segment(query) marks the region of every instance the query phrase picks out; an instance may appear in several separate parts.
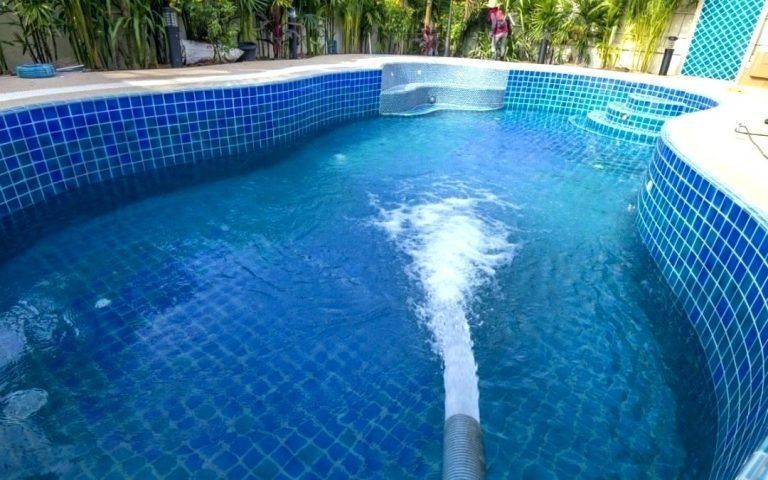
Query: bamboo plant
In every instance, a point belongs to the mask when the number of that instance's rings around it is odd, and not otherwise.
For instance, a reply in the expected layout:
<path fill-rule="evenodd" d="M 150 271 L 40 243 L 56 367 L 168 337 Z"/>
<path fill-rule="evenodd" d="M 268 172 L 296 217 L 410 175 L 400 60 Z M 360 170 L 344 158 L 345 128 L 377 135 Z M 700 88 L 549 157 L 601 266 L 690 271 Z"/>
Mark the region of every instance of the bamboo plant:
<path fill-rule="evenodd" d="M 17 29 L 14 35 L 17 44 L 21 46 L 24 54 L 30 55 L 35 62 L 46 63 L 53 63 L 57 58 L 57 31 L 56 26 L 58 19 L 57 4 L 43 0 L 14 0 L 10 4 L 15 19 L 14 23 Z"/>
<path fill-rule="evenodd" d="M 628 7 L 628 20 L 637 53 L 635 57 L 635 69 L 643 72 L 648 71 L 653 54 L 655 53 L 672 17 L 678 8 L 684 3 L 689 3 L 689 0 L 630 0 Z"/>
<path fill-rule="evenodd" d="M 614 68 L 618 59 L 618 49 L 615 44 L 620 26 L 624 16 L 627 0 L 603 0 L 603 20 L 601 26 L 600 37 L 596 45 L 597 51 L 601 61 L 602 68 Z"/>
<path fill-rule="evenodd" d="M 12 43 L 7 41 L 0 41 L 0 75 L 5 74 L 10 72 L 4 50 L 4 45 L 12 45 Z M 7 15 L 11 13 L 10 7 L 6 1 L 0 0 L 0 16 Z"/>
<path fill-rule="evenodd" d="M 414 27 L 413 17 L 414 15 L 414 9 L 408 6 L 401 0 L 383 0 L 382 22 L 379 31 L 382 45 L 387 53 L 398 53 L 402 54 L 406 52 L 408 38 Z"/>

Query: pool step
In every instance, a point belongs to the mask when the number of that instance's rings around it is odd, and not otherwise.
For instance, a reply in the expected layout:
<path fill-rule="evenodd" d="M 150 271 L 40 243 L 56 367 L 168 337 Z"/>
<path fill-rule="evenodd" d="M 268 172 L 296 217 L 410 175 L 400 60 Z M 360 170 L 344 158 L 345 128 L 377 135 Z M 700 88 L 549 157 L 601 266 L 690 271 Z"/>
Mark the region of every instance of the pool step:
<path fill-rule="evenodd" d="M 577 127 L 596 134 L 641 144 L 653 144 L 658 136 L 658 132 L 651 130 L 633 127 L 623 124 L 615 122 L 608 118 L 608 112 L 600 110 L 596 110 L 588 113 L 585 117 L 581 116 L 575 115 L 570 118 L 571 123 Z"/>
<path fill-rule="evenodd" d="M 763 480 L 768 478 L 768 453 L 761 451 L 755 451 L 739 473 L 735 480 Z"/>
<path fill-rule="evenodd" d="M 610 102 L 607 106 L 607 118 L 615 123 L 625 125 L 634 128 L 658 131 L 659 132 L 665 121 L 672 117 L 653 114 L 641 111 L 635 110 L 628 103 L 622 102 Z"/>
<path fill-rule="evenodd" d="M 436 83 L 417 82 L 394 86 L 382 91 L 380 98 L 380 114 L 385 115 L 414 116 L 426 114 L 441 110 L 453 110 L 484 111 L 500 109 L 504 106 L 505 88 L 480 88 L 473 86 Z"/>
<path fill-rule="evenodd" d="M 684 103 L 647 94 L 635 93 L 630 93 L 625 101 L 613 101 L 608 103 L 605 110 L 595 110 L 580 118 L 572 118 L 571 123 L 590 132 L 638 143 L 649 144 L 654 143 L 665 122 L 669 119 L 694 110 Z"/>
<path fill-rule="evenodd" d="M 393 116 L 400 116 L 407 117 L 424 115 L 440 111 L 450 110 L 451 111 L 473 111 L 480 112 L 496 110 L 501 107 L 478 107 L 467 105 L 448 104 L 442 103 L 437 103 L 435 104 L 425 104 L 419 105 L 407 111 L 386 113 L 386 115 Z"/>
<path fill-rule="evenodd" d="M 669 118 L 677 116 L 694 110 L 684 103 L 655 96 L 636 92 L 628 94 L 628 107 L 632 110 L 641 113 L 648 113 L 661 116 L 665 116 Z"/>

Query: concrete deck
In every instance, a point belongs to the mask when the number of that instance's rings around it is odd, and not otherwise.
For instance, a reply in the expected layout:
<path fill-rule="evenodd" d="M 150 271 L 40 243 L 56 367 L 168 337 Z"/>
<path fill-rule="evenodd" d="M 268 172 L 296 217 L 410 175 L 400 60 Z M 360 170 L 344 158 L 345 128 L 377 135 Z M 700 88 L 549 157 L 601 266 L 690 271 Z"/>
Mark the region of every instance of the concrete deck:
<path fill-rule="evenodd" d="M 24 79 L 13 76 L 0 76 L 0 109 L 39 103 L 55 102 L 87 97 L 196 88 L 213 85 L 244 83 L 260 83 L 281 80 L 306 74 L 362 67 L 358 64 L 377 57 L 358 55 L 332 55 L 298 60 L 260 61 L 171 69 L 126 70 L 87 72 L 59 72 L 55 77 L 42 79 Z"/>

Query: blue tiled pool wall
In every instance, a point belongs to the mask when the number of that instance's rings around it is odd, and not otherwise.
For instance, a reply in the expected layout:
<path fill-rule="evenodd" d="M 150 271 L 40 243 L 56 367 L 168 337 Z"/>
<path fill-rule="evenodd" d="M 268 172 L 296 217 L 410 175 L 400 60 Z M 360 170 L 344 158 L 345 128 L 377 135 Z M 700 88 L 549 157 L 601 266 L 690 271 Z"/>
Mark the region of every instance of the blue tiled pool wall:
<path fill-rule="evenodd" d="M 93 99 L 15 109 L 0 112 L 0 219 L 55 195 L 94 183 L 150 170 L 269 149 L 291 142 L 320 129 L 347 120 L 378 115 L 381 84 L 381 69 L 328 74 L 268 85 L 225 87 L 170 93 L 131 95 Z"/>
<path fill-rule="evenodd" d="M 768 432 L 768 375 L 766 357 L 768 341 L 768 226 L 710 181 L 699 174 L 662 140 L 657 145 L 649 170 L 648 181 L 639 198 L 638 223 L 643 240 L 688 314 L 704 348 L 712 374 L 718 409 L 718 431 L 717 446 L 711 479 L 732 479 L 752 453 L 760 447 Z"/>
<path fill-rule="evenodd" d="M 513 70 L 507 71 L 488 68 L 438 64 L 408 63 L 384 64 L 382 71 L 382 93 L 408 85 L 427 84 L 483 90 L 505 89 L 504 105 L 508 108 L 519 110 L 540 110 L 566 114 L 583 112 L 606 107 L 611 101 L 625 101 L 632 92 L 684 104 L 687 108 L 680 112 L 672 105 L 667 104 L 651 105 L 645 109 L 645 113 L 656 115 L 680 114 L 714 107 L 718 103 L 708 97 L 672 88 L 620 79 L 568 73 L 528 70 Z"/>
<path fill-rule="evenodd" d="M 732 80 L 736 78 L 751 38 L 756 28 L 765 0 L 705 0 L 702 8 L 702 12 L 696 27 L 688 55 L 683 66 L 682 74 L 724 80 Z"/>
<path fill-rule="evenodd" d="M 710 98 L 676 89 L 619 79 L 575 74 L 512 70 L 509 75 L 505 104 L 508 108 L 522 110 L 542 110 L 573 115 L 570 121 L 579 127 L 604 136 L 649 145 L 654 143 L 666 119 L 683 114 L 716 106 L 716 102 Z M 614 106 L 625 107 L 630 114 L 627 118 L 616 121 L 602 118 Z M 632 103 L 637 104 L 639 97 L 642 107 L 637 111 L 633 110 Z"/>
<path fill-rule="evenodd" d="M 575 74 L 517 70 L 509 71 L 505 105 L 509 108 L 521 110 L 541 110 L 569 114 L 604 109 L 610 102 L 627 100 L 630 94 L 636 93 L 685 104 L 688 112 L 711 108 L 718 104 L 711 98 L 671 88 L 618 79 Z M 649 108 L 646 113 L 660 115 L 669 114 L 667 105 L 660 104 L 654 108 Z"/>
<path fill-rule="evenodd" d="M 59 104 L 43 105 L 0 112 L 0 219 L 52 196 L 89 184 L 153 169 L 188 163 L 278 146 L 340 121 L 377 115 L 380 107 L 382 86 L 407 80 L 418 74 L 420 66 L 399 69 L 395 80 L 383 80 L 381 70 L 375 69 L 354 72 L 330 74 L 275 84 L 91 99 Z M 498 75 L 507 76 L 504 104 L 509 108 L 547 110 L 567 113 L 603 107 L 612 100 L 623 99 L 631 92 L 642 92 L 682 101 L 693 110 L 711 107 L 715 103 L 704 97 L 670 89 L 619 80 L 560 73 L 522 71 L 502 72 L 486 69 L 470 69 L 462 74 L 463 67 L 440 65 L 430 70 L 432 76 L 443 76 L 441 82 L 475 85 L 479 77 L 495 86 Z"/>

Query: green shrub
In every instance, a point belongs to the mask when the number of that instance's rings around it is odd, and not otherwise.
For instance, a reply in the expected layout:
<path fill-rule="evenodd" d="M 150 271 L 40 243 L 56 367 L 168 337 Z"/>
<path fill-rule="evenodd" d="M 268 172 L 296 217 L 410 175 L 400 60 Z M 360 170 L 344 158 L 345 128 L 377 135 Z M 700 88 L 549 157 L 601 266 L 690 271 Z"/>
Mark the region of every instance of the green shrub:
<path fill-rule="evenodd" d="M 381 40 L 386 46 L 387 53 L 403 53 L 409 36 L 414 29 L 415 24 L 414 15 L 414 9 L 404 4 L 399 0 L 383 0 L 382 11 L 382 23 L 379 30 L 381 36 Z"/>
<path fill-rule="evenodd" d="M 57 56 L 56 42 L 59 13 L 57 2 L 51 2 L 44 0 L 14 0 L 9 3 L 10 9 L 14 16 L 13 24 L 17 27 L 18 31 L 14 33 L 15 40 L 22 48 L 24 54 L 30 55 L 35 62 L 44 63 L 53 63 Z"/>

